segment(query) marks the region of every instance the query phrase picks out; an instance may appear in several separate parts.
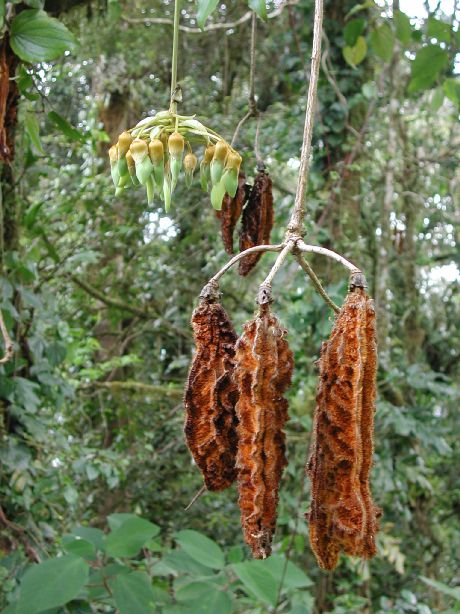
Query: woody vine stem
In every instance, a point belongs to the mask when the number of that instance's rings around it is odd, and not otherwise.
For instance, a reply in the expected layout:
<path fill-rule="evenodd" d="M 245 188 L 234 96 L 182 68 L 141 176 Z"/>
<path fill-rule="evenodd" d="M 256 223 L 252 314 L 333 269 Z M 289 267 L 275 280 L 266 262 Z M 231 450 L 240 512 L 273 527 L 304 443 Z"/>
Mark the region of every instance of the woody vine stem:
<path fill-rule="evenodd" d="M 323 12 L 323 0 L 315 0 L 315 7 L 310 77 L 308 92 L 299 172 L 294 205 L 285 235 L 285 241 L 279 245 L 262 245 L 250 248 L 233 257 L 222 269 L 215 274 L 203 289 L 201 296 L 205 297 L 215 294 L 218 289 L 218 280 L 238 261 L 251 253 L 268 251 L 279 252 L 278 256 L 272 268 L 259 288 L 257 302 L 261 305 L 272 301 L 271 287 L 273 279 L 282 266 L 288 255 L 292 253 L 312 281 L 315 287 L 324 300 L 336 312 L 340 311 L 322 287 L 319 280 L 310 266 L 302 257 L 302 252 L 323 255 L 340 263 L 350 271 L 353 285 L 366 285 L 365 279 L 358 267 L 339 254 L 323 247 L 305 244 L 302 239 L 304 232 L 305 204 L 309 174 L 315 110 L 317 95 L 319 73 L 321 62 L 321 51 Z M 252 47 L 255 39 L 255 21 L 253 21 L 252 36 Z M 250 109 L 247 115 L 252 114 Z M 245 116 L 242 121 L 248 118 Z"/>

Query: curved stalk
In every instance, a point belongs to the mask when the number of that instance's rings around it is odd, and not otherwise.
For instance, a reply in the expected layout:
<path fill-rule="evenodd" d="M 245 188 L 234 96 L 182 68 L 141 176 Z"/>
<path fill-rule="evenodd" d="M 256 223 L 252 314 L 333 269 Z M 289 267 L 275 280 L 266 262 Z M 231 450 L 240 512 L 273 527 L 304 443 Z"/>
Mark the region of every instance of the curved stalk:
<path fill-rule="evenodd" d="M 180 10 L 180 0 L 175 0 L 174 20 L 173 37 L 172 65 L 171 70 L 171 93 L 170 110 L 173 114 L 177 112 L 177 103 L 175 100 L 177 85 L 177 75 L 178 53 L 179 30 Z"/>

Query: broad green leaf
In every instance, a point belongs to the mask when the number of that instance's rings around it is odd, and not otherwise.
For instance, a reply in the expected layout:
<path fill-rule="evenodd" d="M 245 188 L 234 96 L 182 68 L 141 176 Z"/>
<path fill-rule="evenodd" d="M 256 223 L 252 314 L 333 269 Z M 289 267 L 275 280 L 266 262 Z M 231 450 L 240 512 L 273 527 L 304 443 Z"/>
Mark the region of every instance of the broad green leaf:
<path fill-rule="evenodd" d="M 113 594 L 114 600 L 119 614 L 146 614 L 155 610 L 154 597 L 150 578 L 145 572 L 134 572 L 132 573 L 118 575 L 109 581 L 109 585 Z"/>
<path fill-rule="evenodd" d="M 443 88 L 439 87 L 433 91 L 433 94 L 430 102 L 430 106 L 433 111 L 437 111 L 441 106 L 444 100 L 444 93 Z"/>
<path fill-rule="evenodd" d="M 367 44 L 365 39 L 363 36 L 359 36 L 356 41 L 355 45 L 351 47 L 346 45 L 343 50 L 343 54 L 344 58 L 348 64 L 354 68 L 358 65 L 365 59 L 367 52 Z"/>
<path fill-rule="evenodd" d="M 247 561 L 245 562 L 232 565 L 232 569 L 241 581 L 250 596 L 254 596 L 258 600 L 273 606 L 277 604 L 278 588 L 276 582 L 273 581 L 273 576 L 260 566 L 260 561 Z"/>
<path fill-rule="evenodd" d="M 176 575 L 182 573 L 188 573 L 194 576 L 205 576 L 210 573 L 209 567 L 204 566 L 190 556 L 184 551 L 182 549 L 178 548 L 167 553 L 158 564 L 155 565 L 154 569 L 155 575 L 161 576 L 168 575 Z"/>
<path fill-rule="evenodd" d="M 92 560 L 96 558 L 96 550 L 93 544 L 79 537 L 71 535 L 65 535 L 62 539 L 62 545 L 65 551 L 71 554 L 87 559 Z"/>
<path fill-rule="evenodd" d="M 412 30 L 409 17 L 406 14 L 399 10 L 394 11 L 394 20 L 396 31 L 396 36 L 400 42 L 406 45 L 410 42 L 411 38 L 411 34 Z"/>
<path fill-rule="evenodd" d="M 233 609 L 233 604 L 230 596 L 209 582 L 195 581 L 184 585 L 175 590 L 175 597 L 179 603 L 183 603 L 188 606 L 190 614 L 230 614 Z"/>
<path fill-rule="evenodd" d="M 237 545 L 230 548 L 228 552 L 227 558 L 229 563 L 238 563 L 243 561 L 244 559 L 244 552 L 242 547 Z"/>
<path fill-rule="evenodd" d="M 148 541 L 160 532 L 160 528 L 147 520 L 140 518 L 130 518 L 124 522 L 121 526 L 108 535 L 106 541 L 106 551 L 110 556 L 119 557 L 134 557 Z"/>
<path fill-rule="evenodd" d="M 91 543 L 97 550 L 104 551 L 104 533 L 99 529 L 90 527 L 79 526 L 72 531 L 72 535 L 79 537 L 86 541 Z"/>
<path fill-rule="evenodd" d="M 10 33 L 10 44 L 16 54 L 24 61 L 33 63 L 55 59 L 65 51 L 74 47 L 75 39 L 63 23 L 49 16 L 43 10 L 29 9 L 21 12 L 12 21 Z"/>
<path fill-rule="evenodd" d="M 353 15 L 363 10 L 365 10 L 369 8 L 374 8 L 375 6 L 374 0 L 370 0 L 368 1 L 363 3 L 357 4 L 349 11 L 345 17 L 345 19 L 347 19 Z"/>
<path fill-rule="evenodd" d="M 48 119 L 66 136 L 72 141 L 84 141 L 85 139 L 84 135 L 80 131 L 75 128 L 63 117 L 55 111 L 48 112 Z"/>
<path fill-rule="evenodd" d="M 431 44 L 419 50 L 411 66 L 411 80 L 408 89 L 410 93 L 429 88 L 436 80 L 440 72 L 448 65 L 449 59 L 448 52 L 437 45 Z"/>
<path fill-rule="evenodd" d="M 250 8 L 257 13 L 257 14 L 261 19 L 265 20 L 267 19 L 267 15 L 266 4 L 265 0 L 248 0 L 248 4 L 249 8 Z"/>
<path fill-rule="evenodd" d="M 347 23 L 344 29 L 344 39 L 347 46 L 353 47 L 356 43 L 358 36 L 360 36 L 364 30 L 366 25 L 366 20 L 363 18 L 357 18 L 352 20 Z"/>
<path fill-rule="evenodd" d="M 450 24 L 430 16 L 428 19 L 427 28 L 427 32 L 429 37 L 436 38 L 438 42 L 450 42 L 453 36 L 452 30 Z"/>
<path fill-rule="evenodd" d="M 80 557 L 73 555 L 67 555 L 59 558 L 50 559 L 38 565 L 34 565 L 25 573 L 20 586 L 20 594 L 17 609 L 18 614 L 33 614 L 61 606 L 76 598 L 87 581 L 89 573 L 89 565 Z"/>
<path fill-rule="evenodd" d="M 127 520 L 132 519 L 136 519 L 140 517 L 135 514 L 129 513 L 113 513 L 107 517 L 108 525 L 109 523 L 109 528 L 113 531 L 121 527 Z"/>
<path fill-rule="evenodd" d="M 39 134 L 39 125 L 35 113 L 27 111 L 24 122 L 25 128 L 28 135 L 31 143 L 35 151 L 40 154 L 45 155 L 40 139 Z"/>
<path fill-rule="evenodd" d="M 452 102 L 458 106 L 460 106 L 460 79 L 456 78 L 449 78 L 444 82 L 443 86 L 443 90 L 445 94 Z"/>
<path fill-rule="evenodd" d="M 385 23 L 375 29 L 371 34 L 371 44 L 374 51 L 378 56 L 386 62 L 390 62 L 392 58 L 394 45 L 394 35 L 389 24 Z"/>
<path fill-rule="evenodd" d="M 174 535 L 177 542 L 188 555 L 198 562 L 207 567 L 214 569 L 220 569 L 224 567 L 225 563 L 224 553 L 218 544 L 204 535 L 194 530 L 183 530 Z"/>
<path fill-rule="evenodd" d="M 198 0 L 197 22 L 200 28 L 203 28 L 209 16 L 213 13 L 216 8 L 218 4 L 218 0 Z"/>
<path fill-rule="evenodd" d="M 4 24 L 5 10 L 5 0 L 0 0 L 0 28 L 2 28 Z"/>
<path fill-rule="evenodd" d="M 273 555 L 273 556 L 264 561 L 257 561 L 261 568 L 265 570 L 272 575 L 278 586 L 284 574 L 283 584 L 283 588 L 288 589 L 297 589 L 312 586 L 313 582 L 300 568 L 290 561 L 288 561 L 286 566 L 286 559 L 281 556 Z"/>
<path fill-rule="evenodd" d="M 426 584 L 432 587 L 443 594 L 447 595 L 455 599 L 455 600 L 460 601 L 460 587 L 451 587 L 441 582 L 422 576 L 419 578 Z"/>

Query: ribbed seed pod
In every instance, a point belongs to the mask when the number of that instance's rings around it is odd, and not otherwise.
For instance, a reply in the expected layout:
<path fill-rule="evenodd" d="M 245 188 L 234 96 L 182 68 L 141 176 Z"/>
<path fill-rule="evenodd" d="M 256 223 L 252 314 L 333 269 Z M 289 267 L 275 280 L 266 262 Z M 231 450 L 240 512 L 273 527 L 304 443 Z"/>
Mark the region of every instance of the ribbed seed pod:
<path fill-rule="evenodd" d="M 242 224 L 240 235 L 240 252 L 257 245 L 270 244 L 270 236 L 274 220 L 273 198 L 272 191 L 272 183 L 268 174 L 264 171 L 259 171 L 255 179 L 253 187 L 247 204 L 243 211 Z M 245 276 L 254 268 L 261 256 L 261 253 L 255 253 L 247 256 L 240 260 L 238 270 L 240 275 Z"/>
<path fill-rule="evenodd" d="M 244 536 L 255 558 L 265 558 L 271 554 L 271 545 L 276 523 L 279 484 L 283 470 L 286 465 L 284 425 L 288 418 L 288 403 L 282 396 L 290 385 L 293 368 L 293 355 L 285 339 L 286 332 L 280 325 L 276 317 L 271 314 L 268 304 L 261 306 L 258 316 L 244 326 L 244 331 L 236 346 L 236 360 L 235 379 L 240 394 L 236 407 L 238 421 L 238 449 L 237 460 L 240 510 Z"/>
<path fill-rule="evenodd" d="M 226 193 L 222 202 L 222 208 L 218 215 L 221 221 L 221 234 L 226 252 L 231 255 L 234 254 L 233 239 L 234 230 L 242 212 L 244 204 L 247 202 L 249 192 L 244 173 L 240 171 L 238 179 L 238 190 L 233 198 Z"/>
<path fill-rule="evenodd" d="M 373 428 L 376 392 L 376 372 L 377 364 L 374 302 L 369 299 L 362 288 L 354 288 L 348 295 L 336 319 L 329 340 L 322 345 L 319 367 L 319 380 L 310 458 L 306 470 L 311 480 L 312 495 L 311 508 L 306 516 L 309 522 L 311 545 L 320 567 L 331 571 L 336 567 L 340 551 L 365 558 L 370 558 L 376 554 L 375 537 L 381 512 L 373 503 L 370 492 L 369 481 L 373 449 Z"/>
<path fill-rule="evenodd" d="M 235 405 L 238 394 L 233 378 L 235 347 L 237 336 L 225 311 L 220 304 L 203 299 L 193 313 L 192 320 L 196 349 L 186 387 L 184 401 L 186 413 L 185 432 L 186 441 L 196 463 L 203 475 L 206 487 L 211 491 L 220 491 L 230 486 L 236 478 L 236 456 L 237 442 Z"/>

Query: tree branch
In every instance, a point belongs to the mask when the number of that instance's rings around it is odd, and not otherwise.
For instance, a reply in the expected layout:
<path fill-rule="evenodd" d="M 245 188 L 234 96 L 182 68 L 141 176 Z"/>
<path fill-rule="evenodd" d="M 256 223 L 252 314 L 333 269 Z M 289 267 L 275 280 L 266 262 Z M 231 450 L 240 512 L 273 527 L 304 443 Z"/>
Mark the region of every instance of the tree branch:
<path fill-rule="evenodd" d="M 306 260 L 299 254 L 297 254 L 296 258 L 298 262 L 301 267 L 310 278 L 313 284 L 318 292 L 335 313 L 339 313 L 340 309 L 333 301 L 324 289 L 319 279 L 316 275 L 314 271 Z"/>

